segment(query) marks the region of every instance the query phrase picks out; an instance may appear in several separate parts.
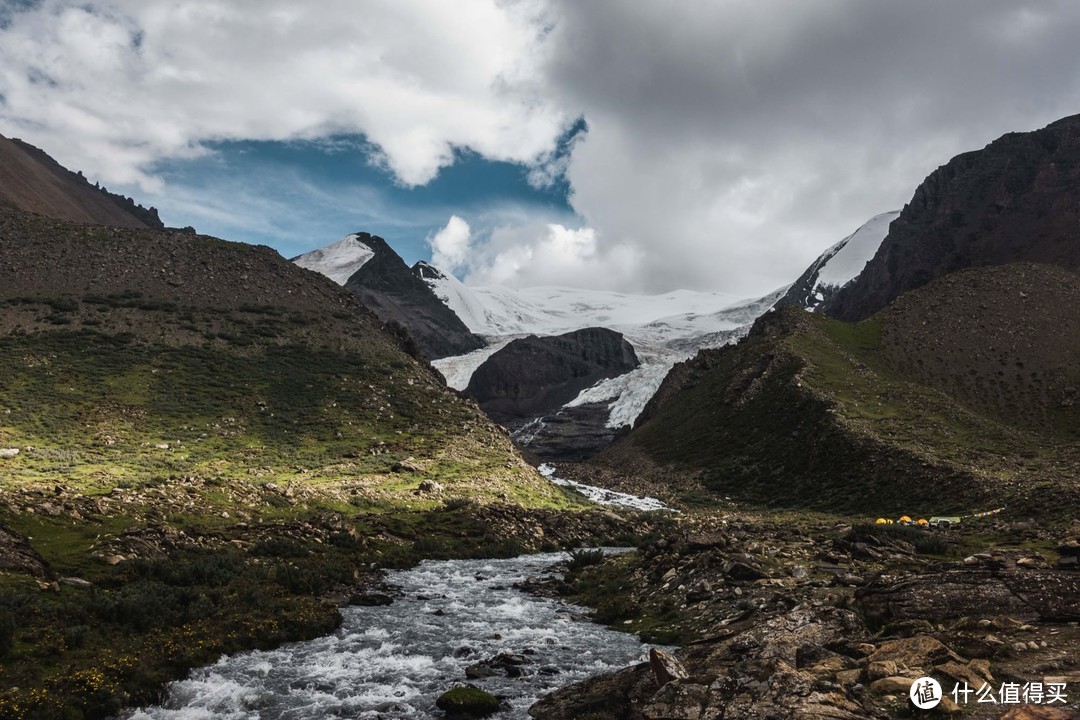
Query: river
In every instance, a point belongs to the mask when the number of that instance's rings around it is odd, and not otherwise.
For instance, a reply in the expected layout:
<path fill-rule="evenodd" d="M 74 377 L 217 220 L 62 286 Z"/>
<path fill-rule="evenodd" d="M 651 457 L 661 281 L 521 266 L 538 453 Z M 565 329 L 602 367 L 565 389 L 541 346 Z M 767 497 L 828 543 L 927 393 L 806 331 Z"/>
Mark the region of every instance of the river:
<path fill-rule="evenodd" d="M 392 606 L 343 608 L 344 623 L 336 633 L 312 641 L 287 644 L 276 650 L 238 654 L 191 673 L 190 678 L 170 684 L 165 704 L 127 713 L 128 720 L 283 720 L 355 718 L 372 719 L 443 718 L 434 701 L 447 689 L 466 682 L 465 667 L 504 652 L 526 656 L 523 678 L 500 676 L 469 681 L 507 701 L 511 708 L 491 717 L 501 719 L 528 718 L 527 708 L 538 698 L 559 687 L 645 659 L 648 649 L 635 637 L 587 621 L 584 609 L 525 594 L 510 587 L 516 582 L 544 574 L 550 566 L 567 557 L 561 552 L 498 560 L 425 561 L 412 570 L 387 572 L 387 583 L 398 589 Z"/>

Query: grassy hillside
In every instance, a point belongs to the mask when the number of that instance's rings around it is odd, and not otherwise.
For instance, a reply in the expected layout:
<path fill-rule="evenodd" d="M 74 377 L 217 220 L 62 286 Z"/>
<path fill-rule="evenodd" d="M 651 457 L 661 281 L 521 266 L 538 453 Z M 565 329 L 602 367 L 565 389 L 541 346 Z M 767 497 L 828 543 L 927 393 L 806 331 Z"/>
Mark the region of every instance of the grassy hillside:
<path fill-rule="evenodd" d="M 323 634 L 339 622 L 337 610 L 318 596 L 348 597 L 372 582 L 372 566 L 401 566 L 422 557 L 489 556 L 583 541 L 595 532 L 617 534 L 617 522 L 598 513 L 555 514 L 585 506 L 542 478 L 517 455 L 504 431 L 458 394 L 350 295 L 328 280 L 289 263 L 270 250 L 188 234 L 82 225 L 0 210 L 0 465 L 0 718 L 96 718 L 114 715 L 122 705 L 154 700 L 163 682 L 222 653 Z"/>
<path fill-rule="evenodd" d="M 1080 278 L 1065 271 L 1034 265 L 1016 265 L 960 272 L 904 297 L 882 314 L 852 325 L 787 307 L 762 318 L 748 338 L 736 346 L 706 352 L 674 370 L 634 433 L 600 459 L 630 469 L 643 459 L 680 471 L 715 493 L 766 504 L 826 508 L 875 514 L 936 514 L 972 511 L 1009 504 L 1019 512 L 1053 516 L 1078 498 L 1075 391 L 1080 351 L 1073 342 Z M 962 313 L 977 309 L 973 320 Z"/>

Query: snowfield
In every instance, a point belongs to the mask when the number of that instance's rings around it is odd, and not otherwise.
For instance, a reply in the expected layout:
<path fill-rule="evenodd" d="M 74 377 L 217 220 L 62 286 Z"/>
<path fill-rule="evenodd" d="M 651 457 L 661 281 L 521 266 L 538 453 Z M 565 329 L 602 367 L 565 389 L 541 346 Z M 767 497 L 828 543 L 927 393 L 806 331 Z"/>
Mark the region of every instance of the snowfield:
<path fill-rule="evenodd" d="M 371 248 L 359 240 L 357 235 L 353 234 L 327 246 L 296 257 L 292 261 L 301 267 L 321 273 L 340 285 L 344 285 L 351 276 L 373 257 L 374 253 Z"/>
<path fill-rule="evenodd" d="M 899 211 L 890 211 L 873 217 L 861 226 L 851 235 L 843 239 L 820 256 L 810 268 L 811 272 L 816 272 L 811 299 L 804 308 L 813 312 L 824 298 L 823 289 L 835 290 L 841 288 L 856 278 L 876 253 L 887 234 L 892 221 L 899 215 Z"/>
<path fill-rule="evenodd" d="M 633 423 L 675 363 L 688 359 L 704 348 L 718 347 L 740 338 L 758 316 L 773 306 L 788 288 L 782 288 L 762 298 L 743 300 L 729 294 L 682 291 L 650 296 L 552 286 L 518 289 L 497 286 L 469 287 L 441 269 L 439 277 L 424 278 L 431 288 L 459 316 L 472 331 L 489 339 L 489 347 L 461 356 L 441 359 L 433 362 L 451 387 L 461 390 L 467 387 L 472 374 L 484 361 L 511 340 L 529 335 L 554 335 L 589 327 L 605 327 L 621 333 L 634 347 L 642 366 L 619 377 L 605 380 L 579 394 L 567 407 L 606 402 L 609 406 L 608 428 L 616 428 Z"/>

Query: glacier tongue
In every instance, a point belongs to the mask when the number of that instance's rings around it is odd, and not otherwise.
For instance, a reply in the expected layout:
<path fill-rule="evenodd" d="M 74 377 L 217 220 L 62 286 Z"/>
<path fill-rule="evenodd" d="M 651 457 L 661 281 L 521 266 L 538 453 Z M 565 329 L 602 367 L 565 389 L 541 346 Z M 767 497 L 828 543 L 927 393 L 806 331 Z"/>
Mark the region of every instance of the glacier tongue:
<path fill-rule="evenodd" d="M 555 467 L 549 464 L 541 464 L 537 470 L 555 484 L 576 490 L 597 504 L 626 507 L 643 511 L 652 511 L 663 510 L 671 512 L 680 512 L 669 507 L 656 498 L 642 497 L 585 484 L 575 481 L 557 477 Z"/>

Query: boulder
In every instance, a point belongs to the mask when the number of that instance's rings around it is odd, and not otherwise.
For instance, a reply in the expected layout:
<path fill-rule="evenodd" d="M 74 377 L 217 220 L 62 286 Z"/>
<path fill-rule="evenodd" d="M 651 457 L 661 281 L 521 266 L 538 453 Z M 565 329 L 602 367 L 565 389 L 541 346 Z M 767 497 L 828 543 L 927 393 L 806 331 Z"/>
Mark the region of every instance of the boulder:
<path fill-rule="evenodd" d="M 0 448 L 0 459 L 11 459 L 19 455 L 20 451 L 18 448 Z"/>
<path fill-rule="evenodd" d="M 879 695 L 907 695 L 915 679 L 901 676 L 891 676 L 893 677 L 882 678 L 871 683 L 869 687 L 871 691 Z"/>
<path fill-rule="evenodd" d="M 473 686 L 459 686 L 445 692 L 436 700 L 436 706 L 445 712 L 451 718 L 485 717 L 500 711 L 500 701 L 493 695 Z"/>
<path fill-rule="evenodd" d="M 681 662 L 672 654 L 656 648 L 651 648 L 649 658 L 649 664 L 658 687 L 662 687 L 673 680 L 687 679 L 688 674 Z"/>

